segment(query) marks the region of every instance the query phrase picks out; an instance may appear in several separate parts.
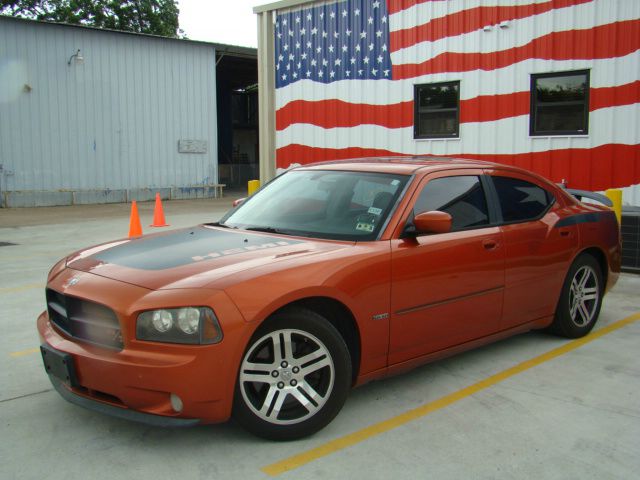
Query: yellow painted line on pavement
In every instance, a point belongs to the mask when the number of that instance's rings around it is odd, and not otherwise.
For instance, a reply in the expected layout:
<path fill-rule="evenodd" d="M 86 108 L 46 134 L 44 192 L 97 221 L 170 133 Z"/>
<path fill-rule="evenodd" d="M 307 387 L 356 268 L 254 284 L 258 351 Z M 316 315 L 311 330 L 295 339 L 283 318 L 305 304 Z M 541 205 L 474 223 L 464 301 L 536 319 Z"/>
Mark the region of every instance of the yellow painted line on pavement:
<path fill-rule="evenodd" d="M 44 289 L 44 284 L 40 283 L 33 284 L 26 284 L 21 286 L 11 287 L 0 287 L 0 294 L 9 293 L 15 293 L 32 289 Z"/>
<path fill-rule="evenodd" d="M 37 353 L 41 350 L 38 348 L 33 348 L 25 350 L 14 352 L 9 353 L 10 356 L 15 358 L 24 356 L 36 353 Z"/>
<path fill-rule="evenodd" d="M 394 417 L 372 425 L 314 448 L 261 468 L 263 472 L 273 477 L 301 467 L 309 463 L 362 442 L 377 435 L 384 433 L 439 410 L 527 370 L 565 354 L 610 333 L 626 326 L 640 319 L 640 312 L 593 332 L 585 337 L 568 342 L 562 346 L 523 362 L 462 389 Z"/>

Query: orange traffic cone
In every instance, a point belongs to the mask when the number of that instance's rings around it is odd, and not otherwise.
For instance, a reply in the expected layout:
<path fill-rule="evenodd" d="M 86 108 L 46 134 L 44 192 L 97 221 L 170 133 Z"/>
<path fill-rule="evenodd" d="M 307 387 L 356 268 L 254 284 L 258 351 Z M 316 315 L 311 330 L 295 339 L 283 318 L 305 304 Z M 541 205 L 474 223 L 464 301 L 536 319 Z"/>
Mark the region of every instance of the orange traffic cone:
<path fill-rule="evenodd" d="M 149 226 L 154 227 L 163 227 L 170 225 L 165 222 L 165 218 L 161 201 L 159 193 L 156 193 L 155 201 L 154 216 L 153 223 Z"/>
<path fill-rule="evenodd" d="M 132 202 L 130 219 L 129 238 L 137 237 L 143 234 L 140 220 L 137 207 L 137 203 L 134 199 Z"/>

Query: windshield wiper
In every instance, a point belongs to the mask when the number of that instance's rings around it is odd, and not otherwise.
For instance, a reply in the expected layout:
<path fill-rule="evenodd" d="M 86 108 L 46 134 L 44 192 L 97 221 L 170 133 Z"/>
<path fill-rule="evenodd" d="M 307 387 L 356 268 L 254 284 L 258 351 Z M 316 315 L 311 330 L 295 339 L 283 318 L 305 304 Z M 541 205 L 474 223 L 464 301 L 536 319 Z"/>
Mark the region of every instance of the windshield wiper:
<path fill-rule="evenodd" d="M 239 227 L 232 226 L 219 222 L 215 222 L 206 224 L 207 225 L 224 228 L 232 229 L 236 229 Z"/>
<path fill-rule="evenodd" d="M 250 227 L 245 227 L 244 230 L 249 231 L 253 231 L 267 233 L 282 234 L 287 235 L 291 234 L 286 231 L 272 227 L 266 226 L 248 226 Z"/>

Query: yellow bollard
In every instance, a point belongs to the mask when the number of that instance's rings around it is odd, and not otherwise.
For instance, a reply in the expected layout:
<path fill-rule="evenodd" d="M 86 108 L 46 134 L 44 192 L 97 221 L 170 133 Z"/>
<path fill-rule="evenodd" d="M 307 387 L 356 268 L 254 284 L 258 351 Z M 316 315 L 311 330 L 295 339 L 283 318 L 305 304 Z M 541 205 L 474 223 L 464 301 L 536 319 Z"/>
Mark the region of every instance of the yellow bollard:
<path fill-rule="evenodd" d="M 258 180 L 252 180 L 248 181 L 248 196 L 250 196 L 256 192 L 260 187 L 260 181 Z"/>
<path fill-rule="evenodd" d="M 622 199 L 622 190 L 618 189 L 609 189 L 605 191 L 605 195 L 613 202 L 613 206 L 611 207 L 614 211 L 620 227 L 621 224 Z"/>

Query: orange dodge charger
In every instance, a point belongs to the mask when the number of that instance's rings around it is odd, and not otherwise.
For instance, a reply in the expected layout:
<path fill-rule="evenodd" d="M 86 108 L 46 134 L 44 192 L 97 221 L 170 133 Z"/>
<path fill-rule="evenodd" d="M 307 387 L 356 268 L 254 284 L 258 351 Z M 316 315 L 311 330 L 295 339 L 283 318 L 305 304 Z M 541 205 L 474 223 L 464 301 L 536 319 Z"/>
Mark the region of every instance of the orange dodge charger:
<path fill-rule="evenodd" d="M 49 274 L 46 292 L 47 309 L 37 320 L 44 366 L 54 386 L 65 399 L 89 409 L 154 425 L 180 426 L 227 421 L 232 415 L 250 432 L 270 439 L 292 439 L 311 434 L 328 424 L 339 412 L 351 387 L 528 330 L 545 329 L 570 338 L 586 335 L 596 323 L 604 294 L 618 279 L 621 257 L 619 229 L 614 213 L 605 207 L 580 202 L 563 189 L 538 176 L 513 167 L 476 161 L 420 158 L 357 159 L 295 168 L 280 176 L 224 216 L 219 222 L 107 243 L 74 253 L 57 263 Z"/>

